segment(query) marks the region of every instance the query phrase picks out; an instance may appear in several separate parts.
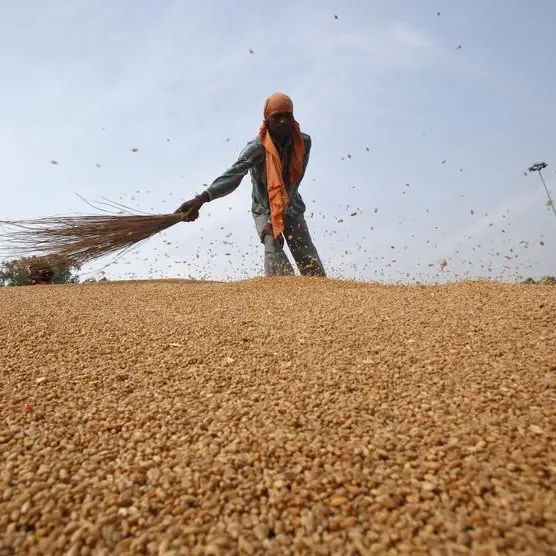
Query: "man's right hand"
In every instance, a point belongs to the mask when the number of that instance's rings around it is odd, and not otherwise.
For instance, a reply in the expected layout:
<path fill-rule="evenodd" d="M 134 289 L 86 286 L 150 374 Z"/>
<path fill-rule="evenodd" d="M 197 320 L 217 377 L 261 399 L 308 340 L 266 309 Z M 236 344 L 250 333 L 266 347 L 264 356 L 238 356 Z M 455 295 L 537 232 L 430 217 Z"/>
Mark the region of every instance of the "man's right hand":
<path fill-rule="evenodd" d="M 196 220 L 199 216 L 199 211 L 201 207 L 204 203 L 208 201 L 208 196 L 205 192 L 191 199 L 184 202 L 174 213 L 184 213 L 184 221 L 192 221 Z"/>

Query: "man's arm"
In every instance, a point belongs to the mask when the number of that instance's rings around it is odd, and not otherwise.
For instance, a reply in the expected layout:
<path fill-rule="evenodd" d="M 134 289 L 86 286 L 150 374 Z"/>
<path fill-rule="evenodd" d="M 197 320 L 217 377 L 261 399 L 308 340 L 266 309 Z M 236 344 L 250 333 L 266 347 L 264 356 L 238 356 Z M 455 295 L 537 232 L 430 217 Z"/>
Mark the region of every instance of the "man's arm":
<path fill-rule="evenodd" d="M 254 139 L 245 147 L 234 164 L 220 176 L 213 181 L 202 193 L 189 200 L 184 202 L 175 212 L 184 214 L 184 221 L 192 221 L 197 219 L 199 215 L 199 211 L 203 204 L 217 198 L 223 197 L 233 192 L 240 184 L 242 180 L 253 165 L 259 162 L 264 153 L 261 143 L 258 139 Z"/>
<path fill-rule="evenodd" d="M 234 191 L 238 187 L 245 176 L 252 167 L 262 158 L 263 152 L 261 143 L 255 139 L 247 144 L 247 145 L 239 155 L 235 163 L 220 176 L 213 181 L 205 190 L 208 196 L 209 201 L 226 196 Z"/>
<path fill-rule="evenodd" d="M 310 154 L 312 146 L 312 141 L 311 137 L 307 135 L 307 138 L 305 142 L 305 153 L 302 171 L 301 176 L 299 182 L 303 180 L 310 157 Z"/>

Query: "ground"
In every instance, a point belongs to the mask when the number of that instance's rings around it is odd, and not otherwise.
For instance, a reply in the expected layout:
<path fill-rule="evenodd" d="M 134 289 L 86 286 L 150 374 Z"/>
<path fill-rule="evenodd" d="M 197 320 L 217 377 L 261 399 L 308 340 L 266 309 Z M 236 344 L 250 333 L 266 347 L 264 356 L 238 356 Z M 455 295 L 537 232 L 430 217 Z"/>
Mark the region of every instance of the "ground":
<path fill-rule="evenodd" d="M 446 554 L 556 554 L 556 290 L 555 286 L 474 282 L 435 286 L 380 285 L 316 278 L 293 277 L 226 283 L 171 281 L 123 282 L 0 289 L 0 531 L 0 554 Z"/>

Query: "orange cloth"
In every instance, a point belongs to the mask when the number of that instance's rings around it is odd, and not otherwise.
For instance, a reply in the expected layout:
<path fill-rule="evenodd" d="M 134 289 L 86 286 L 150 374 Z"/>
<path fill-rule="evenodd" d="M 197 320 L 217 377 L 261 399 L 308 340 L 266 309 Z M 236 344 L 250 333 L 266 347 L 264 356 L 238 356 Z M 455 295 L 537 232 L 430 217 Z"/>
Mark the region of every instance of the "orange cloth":
<path fill-rule="evenodd" d="M 265 149 L 267 187 L 271 213 L 271 219 L 273 231 L 273 236 L 276 240 L 284 230 L 283 218 L 285 209 L 289 201 L 283 178 L 283 170 L 281 160 L 268 128 L 268 118 L 271 114 L 279 112 L 293 112 L 293 103 L 290 97 L 282 93 L 275 93 L 267 97 L 264 108 L 264 121 L 259 132 L 259 137 Z M 289 172 L 290 184 L 296 184 L 301 177 L 303 169 L 304 155 L 304 144 L 299 124 L 294 119 L 293 130 L 293 150 L 291 155 Z"/>

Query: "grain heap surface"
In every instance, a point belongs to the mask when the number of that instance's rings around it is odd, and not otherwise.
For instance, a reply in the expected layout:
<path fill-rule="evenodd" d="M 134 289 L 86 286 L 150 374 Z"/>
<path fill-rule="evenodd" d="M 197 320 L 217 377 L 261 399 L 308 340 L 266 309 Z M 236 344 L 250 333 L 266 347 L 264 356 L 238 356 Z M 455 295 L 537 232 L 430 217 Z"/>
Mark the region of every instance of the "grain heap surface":
<path fill-rule="evenodd" d="M 0 289 L 0 418 L 0 554 L 439 554 L 556 554 L 556 287 L 467 282 L 444 286 L 389 286 L 293 277 L 281 279 L 257 279 L 236 283 L 142 282 Z"/>

